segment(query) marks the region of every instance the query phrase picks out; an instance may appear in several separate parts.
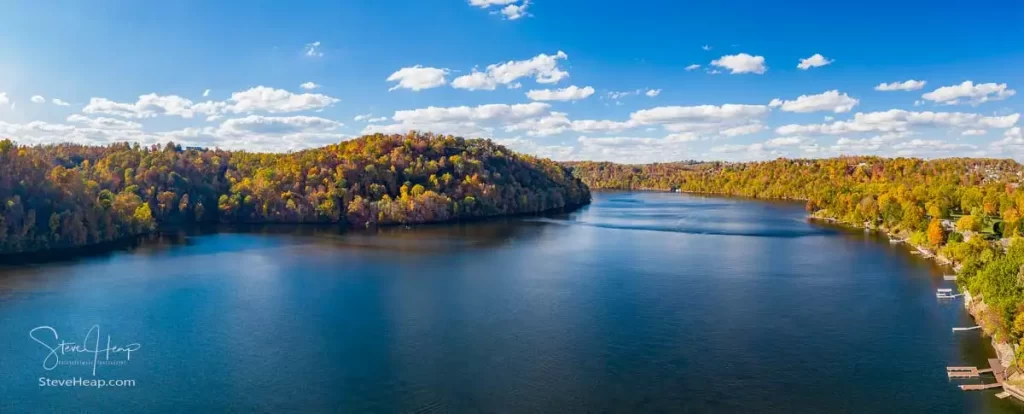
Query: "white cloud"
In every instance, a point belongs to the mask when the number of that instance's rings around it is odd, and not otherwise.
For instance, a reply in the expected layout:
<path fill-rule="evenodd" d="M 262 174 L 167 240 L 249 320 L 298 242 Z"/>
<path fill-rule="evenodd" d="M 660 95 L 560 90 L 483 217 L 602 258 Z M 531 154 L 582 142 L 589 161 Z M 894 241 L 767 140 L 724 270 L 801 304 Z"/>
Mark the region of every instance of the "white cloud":
<path fill-rule="evenodd" d="M 806 138 L 793 136 L 794 137 L 777 137 L 764 142 L 765 147 L 773 148 L 798 145 L 804 142 Z"/>
<path fill-rule="evenodd" d="M 987 131 L 983 129 L 969 129 L 962 131 L 961 135 L 966 136 L 977 136 L 984 135 L 988 132 Z"/>
<path fill-rule="evenodd" d="M 104 98 L 92 98 L 82 112 L 89 114 L 103 114 L 121 116 L 127 118 L 153 118 L 161 115 L 178 116 L 188 119 L 192 118 L 197 114 L 203 114 L 214 118 L 221 113 L 248 113 L 259 111 L 274 113 L 296 112 L 307 110 L 321 109 L 340 101 L 338 99 L 319 94 L 297 94 L 284 90 L 261 86 L 257 86 L 248 90 L 233 93 L 227 101 L 217 102 L 211 101 L 196 103 L 176 95 L 163 96 L 152 94 L 142 95 L 135 103 L 120 103 Z"/>
<path fill-rule="evenodd" d="M 501 6 L 511 4 L 516 2 L 520 0 L 470 0 L 469 3 L 470 5 L 475 6 L 482 8 L 487 8 L 493 6 Z"/>
<path fill-rule="evenodd" d="M 434 88 L 447 84 L 446 76 L 449 72 L 449 69 L 426 67 L 417 64 L 416 66 L 403 68 L 391 74 L 385 81 L 399 83 L 388 90 L 391 91 L 402 88 L 417 91 Z"/>
<path fill-rule="evenodd" d="M 314 42 L 306 44 L 304 48 L 305 55 L 311 57 L 321 57 L 325 54 L 320 50 L 321 42 L 319 41 L 314 41 Z"/>
<path fill-rule="evenodd" d="M 950 112 L 915 112 L 896 109 L 887 111 L 864 113 L 857 113 L 852 120 L 844 121 L 838 121 L 828 124 L 818 124 L 802 125 L 794 124 L 786 125 L 776 128 L 776 132 L 781 135 L 806 134 L 822 134 L 835 135 L 851 133 L 874 132 L 905 132 L 912 126 L 921 126 L 971 128 L 975 129 L 996 128 L 1000 129 L 1012 127 L 1020 118 L 1020 114 L 1014 114 L 1003 116 L 985 116 L 972 113 Z"/>
<path fill-rule="evenodd" d="M 334 130 L 344 125 L 338 122 L 324 118 L 308 116 L 272 117 L 250 115 L 244 118 L 230 119 L 223 122 L 220 128 L 223 132 L 234 133 L 254 133 L 279 135 L 303 132 L 325 132 Z"/>
<path fill-rule="evenodd" d="M 554 135 L 569 131 L 590 133 L 595 132 L 619 132 L 636 126 L 632 121 L 623 122 L 607 120 L 569 120 L 566 113 L 552 112 L 543 117 L 525 119 L 505 126 L 505 131 L 524 131 L 531 136 L 547 136 Z"/>
<path fill-rule="evenodd" d="M 171 115 L 186 118 L 192 118 L 195 114 L 192 101 L 176 95 L 161 96 L 154 93 L 141 95 L 135 103 L 119 103 L 103 98 L 91 98 L 90 102 L 82 111 L 88 114 L 102 114 L 115 115 L 130 118 L 149 118 L 161 115 Z"/>
<path fill-rule="evenodd" d="M 710 105 L 688 106 L 670 106 L 658 107 L 637 111 L 631 114 L 630 119 L 639 124 L 669 124 L 693 122 L 707 122 L 740 121 L 764 115 L 768 112 L 768 107 L 764 105 L 725 104 L 720 106 Z"/>
<path fill-rule="evenodd" d="M 729 128 L 720 131 L 720 134 L 726 136 L 730 137 L 753 134 L 761 131 L 766 128 L 763 124 L 757 123 L 752 124 Z"/>
<path fill-rule="evenodd" d="M 753 56 L 745 53 L 741 53 L 736 55 L 725 55 L 716 60 L 711 61 L 712 65 L 724 68 L 729 69 L 731 74 L 739 74 L 748 73 L 763 74 L 768 69 L 765 65 L 765 58 L 762 56 Z"/>
<path fill-rule="evenodd" d="M 834 62 L 834 60 L 830 60 L 826 58 L 820 54 L 815 54 L 805 59 L 801 59 L 799 64 L 796 67 L 803 70 L 807 70 L 813 67 L 820 67 L 828 65 Z"/>
<path fill-rule="evenodd" d="M 931 92 L 926 93 L 922 95 L 923 99 L 937 103 L 950 105 L 961 103 L 961 99 L 965 99 L 967 103 L 975 105 L 989 101 L 996 101 L 1005 99 L 1016 94 L 1016 90 L 1008 89 L 1006 83 L 999 84 L 993 83 L 975 84 L 971 81 L 966 81 L 958 85 L 941 87 Z"/>
<path fill-rule="evenodd" d="M 832 90 L 815 95 L 801 95 L 795 101 L 775 99 L 769 104 L 772 108 L 781 106 L 782 111 L 803 113 L 821 111 L 831 111 L 835 113 L 849 112 L 855 106 L 859 103 L 859 100 L 850 97 L 845 93 L 841 94 L 836 90 Z"/>
<path fill-rule="evenodd" d="M 947 142 L 936 140 L 927 140 L 915 139 L 913 140 L 893 145 L 893 149 L 900 150 L 944 150 L 967 149 L 972 149 L 977 148 L 973 145 L 965 144 L 947 143 Z"/>
<path fill-rule="evenodd" d="M 59 106 L 67 106 L 71 105 L 69 103 L 57 98 L 55 98 L 51 100 L 52 103 Z"/>
<path fill-rule="evenodd" d="M 430 107 L 421 109 L 396 111 L 392 119 L 399 122 L 414 123 L 473 121 L 515 121 L 547 114 L 550 104 L 536 103 L 510 105 L 502 104 L 491 104 L 472 107 L 465 106 L 453 107 Z"/>
<path fill-rule="evenodd" d="M 0 107 L 9 105 L 10 104 L 10 100 L 7 96 L 7 92 L 0 92 Z"/>
<path fill-rule="evenodd" d="M 67 119 L 68 122 L 82 124 L 88 127 L 98 129 L 109 129 L 113 130 L 130 129 L 141 129 L 142 125 L 138 123 L 130 121 L 126 121 L 112 118 L 101 117 L 91 118 L 77 114 L 72 114 Z"/>
<path fill-rule="evenodd" d="M 609 99 L 616 100 L 629 96 L 638 95 L 643 92 L 641 89 L 630 91 L 611 91 L 606 94 Z"/>
<path fill-rule="evenodd" d="M 692 71 L 701 68 L 701 65 L 697 64 L 692 64 L 690 65 L 685 67 L 685 70 L 688 71 Z"/>
<path fill-rule="evenodd" d="M 651 97 L 655 97 L 659 95 L 662 91 L 662 89 L 649 89 L 645 94 L 646 96 Z"/>
<path fill-rule="evenodd" d="M 533 77 L 537 83 L 546 84 L 557 83 L 569 76 L 568 72 L 561 70 L 558 66 L 558 59 L 567 59 L 568 55 L 559 50 L 555 55 L 540 54 L 528 60 L 516 61 L 488 65 L 485 71 L 474 70 L 471 74 L 460 76 L 452 81 L 452 86 L 459 89 L 478 90 L 494 90 L 497 85 L 514 85 L 517 80 L 522 78 Z"/>
<path fill-rule="evenodd" d="M 706 44 L 702 46 L 702 49 L 705 51 L 709 51 L 713 48 L 709 45 L 706 45 Z"/>
<path fill-rule="evenodd" d="M 245 91 L 232 93 L 228 101 L 233 103 L 226 106 L 225 110 L 234 113 L 249 113 L 259 111 L 271 113 L 282 113 L 321 109 L 339 102 L 340 100 L 326 95 L 306 93 L 298 94 L 281 89 L 276 89 L 263 86 L 257 86 Z M 196 105 L 196 112 L 211 113 L 210 107 L 217 107 L 216 103 L 207 102 Z"/>
<path fill-rule="evenodd" d="M 206 88 L 202 94 L 203 97 L 208 97 L 210 93 L 211 90 Z"/>
<path fill-rule="evenodd" d="M 30 101 L 34 103 L 41 104 L 46 102 L 45 98 L 39 95 L 36 95 L 31 97 Z"/>
<path fill-rule="evenodd" d="M 366 121 L 369 123 L 374 123 L 383 122 L 388 120 L 388 118 L 383 116 L 381 117 L 371 118 Z"/>
<path fill-rule="evenodd" d="M 590 96 L 595 92 L 594 88 L 588 86 L 581 88 L 574 85 L 565 88 L 556 90 L 548 89 L 527 91 L 526 96 L 535 101 L 574 101 L 584 99 Z"/>
<path fill-rule="evenodd" d="M 920 81 L 911 79 L 903 82 L 880 83 L 874 87 L 875 90 L 880 91 L 909 91 L 922 89 L 926 85 L 927 81 Z"/>
<path fill-rule="evenodd" d="M 501 13 L 506 19 L 511 20 L 516 20 L 525 16 L 531 16 L 527 12 L 527 8 L 530 4 L 529 0 L 524 0 L 521 5 L 510 4 L 501 9 Z"/>
<path fill-rule="evenodd" d="M 566 145 L 540 145 L 535 141 L 518 137 L 503 139 L 494 139 L 495 142 L 516 151 L 530 154 L 555 160 L 569 160 L 574 158 L 573 155 L 576 151 L 574 147 Z"/>
<path fill-rule="evenodd" d="M 355 116 L 353 120 L 357 122 L 364 121 L 369 119 L 374 115 L 371 113 L 366 113 L 368 114 L 363 114 Z"/>
<path fill-rule="evenodd" d="M 311 90 L 319 88 L 322 85 L 319 85 L 315 83 L 310 81 L 311 82 L 306 82 L 300 85 L 301 89 Z"/>

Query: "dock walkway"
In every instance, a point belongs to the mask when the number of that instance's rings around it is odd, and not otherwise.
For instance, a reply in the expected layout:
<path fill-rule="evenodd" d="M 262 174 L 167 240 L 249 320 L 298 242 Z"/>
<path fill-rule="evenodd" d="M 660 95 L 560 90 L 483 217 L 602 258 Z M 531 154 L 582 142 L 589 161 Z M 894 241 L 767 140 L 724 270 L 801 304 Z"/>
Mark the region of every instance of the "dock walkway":
<path fill-rule="evenodd" d="M 995 379 L 995 383 L 977 384 L 967 384 L 958 386 L 964 391 L 993 389 L 1002 387 L 1006 377 L 1005 370 L 998 359 L 988 359 L 989 368 L 985 369 L 979 369 L 975 367 L 947 367 L 947 373 L 950 378 L 968 378 L 977 377 L 981 374 L 992 373 Z"/>

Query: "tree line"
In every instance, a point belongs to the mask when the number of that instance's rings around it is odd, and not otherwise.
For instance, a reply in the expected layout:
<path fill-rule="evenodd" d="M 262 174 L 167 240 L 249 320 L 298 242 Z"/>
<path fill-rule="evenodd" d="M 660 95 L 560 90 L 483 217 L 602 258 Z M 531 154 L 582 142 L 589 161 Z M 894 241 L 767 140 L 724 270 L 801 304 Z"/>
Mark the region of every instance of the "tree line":
<path fill-rule="evenodd" d="M 412 133 L 405 135 L 372 135 L 320 148 L 283 154 L 187 148 L 169 142 L 161 147 L 122 143 L 105 146 L 64 145 L 20 146 L 9 140 L 0 140 L 0 255 L 91 245 L 143 234 L 162 226 L 209 222 L 238 223 L 335 223 L 350 227 L 421 223 L 545 211 L 577 206 L 590 202 L 589 189 L 562 166 L 552 161 L 514 152 L 491 141 L 429 134 Z"/>

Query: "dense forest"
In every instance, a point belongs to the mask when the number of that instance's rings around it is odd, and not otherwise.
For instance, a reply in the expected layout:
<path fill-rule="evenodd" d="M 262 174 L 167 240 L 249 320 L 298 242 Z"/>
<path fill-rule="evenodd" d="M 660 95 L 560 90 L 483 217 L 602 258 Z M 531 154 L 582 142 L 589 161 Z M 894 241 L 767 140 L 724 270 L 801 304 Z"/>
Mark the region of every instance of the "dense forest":
<path fill-rule="evenodd" d="M 978 159 L 945 159 L 928 161 L 908 158 L 842 157 L 816 160 L 786 159 L 764 162 L 736 163 L 701 163 L 693 162 L 640 165 L 623 165 L 604 162 L 565 163 L 576 175 L 593 189 L 653 189 L 804 201 L 811 216 L 857 226 L 877 228 L 954 264 L 959 270 L 958 283 L 983 299 L 987 307 L 984 328 L 999 341 L 1024 345 L 1024 240 L 1020 237 L 1024 231 L 1024 188 L 1020 188 L 1024 167 L 1012 160 Z M 1024 353 L 1017 356 L 1024 367 Z"/>
<path fill-rule="evenodd" d="M 284 154 L 237 152 L 180 147 L 172 143 L 147 148 L 123 143 L 102 147 L 66 144 L 39 146 L 19 146 L 9 140 L 0 140 L 0 255 L 90 245 L 147 233 L 159 227 L 202 222 L 247 223 L 338 223 L 344 226 L 363 227 L 385 224 L 422 223 L 553 210 L 583 205 L 591 200 L 589 190 L 564 167 L 547 159 L 518 154 L 488 140 L 411 133 L 407 135 L 372 135 L 316 149 Z"/>

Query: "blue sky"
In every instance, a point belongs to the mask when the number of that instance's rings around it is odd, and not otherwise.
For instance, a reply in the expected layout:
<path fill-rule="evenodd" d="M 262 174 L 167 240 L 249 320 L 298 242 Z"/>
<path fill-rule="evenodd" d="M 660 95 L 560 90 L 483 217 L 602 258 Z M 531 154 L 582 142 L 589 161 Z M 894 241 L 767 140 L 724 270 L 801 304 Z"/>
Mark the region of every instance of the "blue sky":
<path fill-rule="evenodd" d="M 372 132 L 402 132 L 411 128 L 493 139 L 518 150 L 554 158 L 644 162 L 695 159 L 739 160 L 867 154 L 931 157 L 978 156 L 1024 158 L 1024 139 L 1021 135 L 1022 98 L 1016 91 L 1024 81 L 1024 3 L 1017 1 L 920 1 L 804 2 L 782 6 L 761 1 L 726 2 L 525 0 L 364 1 L 332 2 L 148 2 L 0 2 L 0 134 L 26 144 L 71 141 L 98 145 L 116 141 L 161 142 L 267 151 L 286 151 L 318 146 Z M 894 91 L 875 90 L 880 83 L 898 83 Z M 798 67 L 802 60 L 817 56 L 813 65 Z"/>

